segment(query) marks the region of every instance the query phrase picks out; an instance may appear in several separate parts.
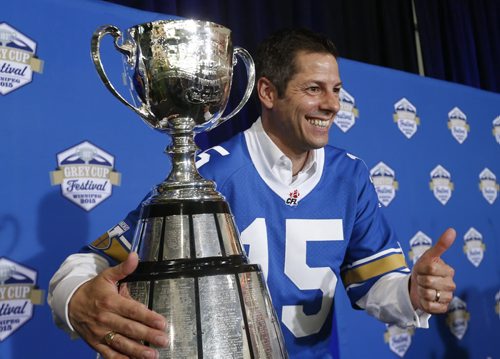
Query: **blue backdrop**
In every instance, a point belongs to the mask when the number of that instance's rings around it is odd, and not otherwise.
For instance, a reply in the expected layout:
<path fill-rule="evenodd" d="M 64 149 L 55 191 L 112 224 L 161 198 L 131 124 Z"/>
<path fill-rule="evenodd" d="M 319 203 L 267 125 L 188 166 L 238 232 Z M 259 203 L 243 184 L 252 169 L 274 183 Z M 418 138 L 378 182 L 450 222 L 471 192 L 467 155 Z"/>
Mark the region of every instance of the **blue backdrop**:
<path fill-rule="evenodd" d="M 90 37 L 99 25 L 112 24 L 124 29 L 133 25 L 166 17 L 97 1 L 19 0 L 2 4 L 0 21 L 0 358 L 30 358 L 49 355 L 54 358 L 92 358 L 95 354 L 80 340 L 72 341 L 52 324 L 49 308 L 44 300 L 50 278 L 64 258 L 101 234 L 137 204 L 148 190 L 168 174 L 168 160 L 162 152 L 168 141 L 166 137 L 147 128 L 137 116 L 111 96 L 99 80 L 89 55 Z M 443 258 L 456 268 L 456 298 L 448 315 L 431 317 L 430 330 L 403 331 L 380 323 L 363 313 L 352 310 L 341 288 L 336 291 L 336 306 L 341 358 L 500 358 L 500 201 L 497 197 L 500 172 L 500 95 L 453 84 L 341 59 L 340 68 L 345 90 L 342 94 L 342 110 L 331 133 L 331 142 L 364 159 L 372 174 L 382 204 L 398 234 L 409 264 L 449 226 L 455 227 L 459 236 L 456 242 Z M 102 44 L 105 65 L 116 86 L 121 87 L 121 59 L 108 37 Z M 89 173 L 79 172 L 73 161 L 76 155 L 87 159 Z"/>

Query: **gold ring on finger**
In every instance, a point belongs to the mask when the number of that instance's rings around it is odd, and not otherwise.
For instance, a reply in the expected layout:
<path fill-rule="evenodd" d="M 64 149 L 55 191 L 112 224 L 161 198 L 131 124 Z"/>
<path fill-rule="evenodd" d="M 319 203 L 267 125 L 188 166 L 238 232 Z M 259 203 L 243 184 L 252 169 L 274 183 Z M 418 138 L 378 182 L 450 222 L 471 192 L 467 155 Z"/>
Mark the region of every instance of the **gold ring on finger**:
<path fill-rule="evenodd" d="M 113 331 L 109 331 L 103 338 L 104 342 L 110 347 L 117 333 Z"/>
<path fill-rule="evenodd" d="M 440 291 L 436 289 L 436 294 L 434 300 L 434 302 L 439 302 L 441 296 L 441 292 Z"/>

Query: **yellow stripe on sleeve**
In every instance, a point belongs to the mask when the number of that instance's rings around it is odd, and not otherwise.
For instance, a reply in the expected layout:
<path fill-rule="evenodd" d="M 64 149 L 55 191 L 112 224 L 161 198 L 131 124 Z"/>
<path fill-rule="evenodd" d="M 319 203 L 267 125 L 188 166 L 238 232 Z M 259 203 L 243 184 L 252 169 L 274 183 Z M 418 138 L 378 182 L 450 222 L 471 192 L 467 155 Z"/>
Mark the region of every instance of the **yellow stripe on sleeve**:
<path fill-rule="evenodd" d="M 346 287 L 354 283 L 359 283 L 403 267 L 407 267 L 405 259 L 403 255 L 399 253 L 396 253 L 389 256 L 384 257 L 380 259 L 352 269 L 347 270 L 346 272 L 342 274 L 342 278 L 343 282 Z"/>

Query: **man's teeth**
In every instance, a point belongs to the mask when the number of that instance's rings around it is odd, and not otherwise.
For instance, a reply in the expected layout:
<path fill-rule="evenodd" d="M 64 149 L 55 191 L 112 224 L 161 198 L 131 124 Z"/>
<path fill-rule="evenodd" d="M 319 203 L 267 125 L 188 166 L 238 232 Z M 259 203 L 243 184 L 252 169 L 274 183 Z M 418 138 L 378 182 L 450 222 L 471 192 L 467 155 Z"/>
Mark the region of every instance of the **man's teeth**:
<path fill-rule="evenodd" d="M 313 120 L 309 120 L 310 123 L 315 126 L 322 127 L 327 127 L 329 125 L 329 121 L 327 120 L 311 119 Z"/>

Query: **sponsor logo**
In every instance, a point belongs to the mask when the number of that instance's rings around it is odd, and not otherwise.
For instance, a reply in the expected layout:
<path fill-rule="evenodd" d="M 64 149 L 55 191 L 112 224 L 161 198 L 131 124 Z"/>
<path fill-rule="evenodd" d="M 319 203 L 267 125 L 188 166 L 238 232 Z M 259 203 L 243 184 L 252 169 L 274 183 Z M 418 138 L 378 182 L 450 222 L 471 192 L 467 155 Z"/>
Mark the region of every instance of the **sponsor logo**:
<path fill-rule="evenodd" d="M 393 115 L 394 122 L 396 122 L 400 131 L 409 139 L 417 132 L 418 127 L 420 124 L 420 120 L 417 115 L 417 111 L 414 105 L 405 98 L 403 98 L 394 104 L 394 109 L 395 113 Z"/>
<path fill-rule="evenodd" d="M 88 212 L 112 194 L 112 185 L 119 185 L 121 180 L 121 173 L 114 171 L 114 157 L 98 147 L 87 141 L 81 143 L 58 154 L 57 155 L 57 170 L 51 172 L 51 181 L 52 185 L 61 185 L 62 195 Z"/>
<path fill-rule="evenodd" d="M 289 193 L 289 196 L 286 201 L 286 204 L 290 206 L 297 206 L 298 204 L 299 199 L 300 195 L 299 191 L 296 189 Z"/>
<path fill-rule="evenodd" d="M 448 309 L 446 322 L 451 332 L 457 339 L 461 340 L 465 334 L 467 330 L 468 326 L 468 322 L 470 319 L 470 314 L 467 310 L 467 306 L 465 302 L 458 297 L 455 296 L 450 303 Z"/>
<path fill-rule="evenodd" d="M 493 120 L 492 125 L 493 123 L 493 134 L 496 139 L 497 143 L 500 144 L 500 116 L 498 116 Z"/>
<path fill-rule="evenodd" d="M 410 246 L 409 257 L 413 262 L 414 265 L 424 252 L 432 247 L 432 239 L 422 232 L 418 231 L 409 241 Z"/>
<path fill-rule="evenodd" d="M 440 165 L 438 165 L 431 171 L 430 175 L 431 179 L 430 184 L 430 189 L 432 190 L 435 197 L 441 204 L 445 205 L 451 197 L 454 186 L 453 182 L 451 180 L 451 176 L 449 172 L 445 168 Z"/>
<path fill-rule="evenodd" d="M 43 73 L 43 61 L 36 57 L 36 51 L 37 43 L 13 27 L 4 22 L 0 23 L 0 94 L 5 95 L 31 82 L 33 76 L 33 72 Z"/>
<path fill-rule="evenodd" d="M 479 188 L 483 196 L 487 201 L 488 203 L 493 204 L 497 197 L 498 192 L 500 188 L 499 184 L 496 181 L 496 177 L 494 173 L 487 168 L 485 168 L 479 175 L 480 182 L 479 183 Z"/>
<path fill-rule="evenodd" d="M 388 166 L 384 162 L 380 162 L 370 170 L 371 178 L 376 190 L 378 198 L 381 204 L 388 206 L 395 196 L 396 191 L 399 187 L 398 183 L 395 179 L 395 172 Z"/>
<path fill-rule="evenodd" d="M 448 114 L 448 127 L 451 132 L 453 137 L 461 144 L 465 141 L 468 136 L 468 132 L 470 131 L 470 127 L 467 121 L 467 117 L 458 107 L 454 107 Z"/>
<path fill-rule="evenodd" d="M 414 328 L 402 328 L 395 325 L 390 325 L 386 324 L 386 330 L 384 334 L 384 341 L 389 344 L 390 350 L 402 358 L 405 354 L 411 345 L 412 337 L 414 333 Z"/>
<path fill-rule="evenodd" d="M 334 122 L 343 132 L 347 132 L 355 123 L 355 119 L 359 117 L 359 112 L 355 105 L 355 100 L 353 96 L 348 93 L 345 89 L 341 88 L 339 95 L 340 105 L 340 109 L 335 118 Z"/>
<path fill-rule="evenodd" d="M 39 305 L 44 303 L 44 290 L 39 290 L 36 284 L 37 276 L 37 272 L 18 263 L 10 260 L 4 257 L 0 257 L 0 342 L 4 340 L 33 317 L 33 305 Z"/>
<path fill-rule="evenodd" d="M 483 238 L 480 232 L 478 232 L 475 228 L 471 227 L 464 236 L 464 245 L 463 250 L 466 255 L 468 259 L 475 267 L 479 266 L 483 258 L 486 247 L 483 241 Z"/>

